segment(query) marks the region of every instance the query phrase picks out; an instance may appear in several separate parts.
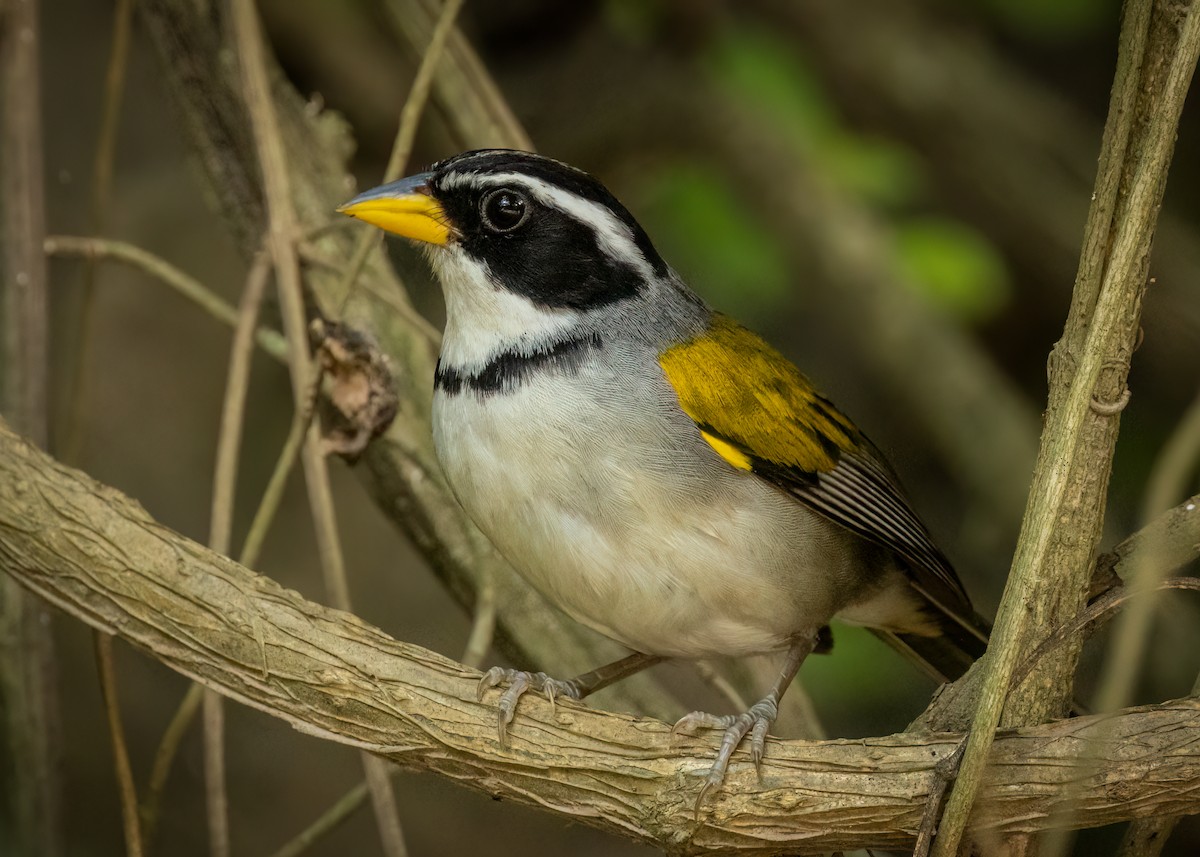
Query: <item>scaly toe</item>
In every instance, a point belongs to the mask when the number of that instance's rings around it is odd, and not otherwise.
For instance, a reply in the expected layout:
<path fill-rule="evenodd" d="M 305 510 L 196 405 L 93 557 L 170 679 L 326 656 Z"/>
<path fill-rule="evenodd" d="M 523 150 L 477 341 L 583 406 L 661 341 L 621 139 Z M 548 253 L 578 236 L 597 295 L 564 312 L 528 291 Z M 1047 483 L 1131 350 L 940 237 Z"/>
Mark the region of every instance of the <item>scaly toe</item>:
<path fill-rule="evenodd" d="M 522 695 L 531 687 L 530 674 L 522 672 L 518 672 L 510 678 L 510 684 L 503 694 L 498 702 L 498 724 L 501 744 L 507 746 L 507 727 L 512 721 L 515 715 L 516 708 Z"/>
<path fill-rule="evenodd" d="M 727 729 L 737 717 L 732 715 L 720 716 L 698 711 L 693 711 L 676 721 L 671 730 L 672 738 L 679 734 L 693 735 L 700 729 Z"/>
<path fill-rule="evenodd" d="M 498 732 L 501 744 L 507 746 L 507 727 L 512 722 L 521 697 L 530 689 L 543 693 L 551 704 L 553 712 L 558 695 L 579 700 L 582 694 L 575 682 L 554 679 L 541 672 L 534 673 L 503 667 L 493 667 L 483 675 L 477 687 L 477 699 L 481 700 L 486 690 L 504 683 L 509 685 L 498 701 Z"/>
<path fill-rule="evenodd" d="M 688 731 L 700 726 L 723 727 L 724 731 L 717 755 L 700 791 L 696 805 L 697 816 L 706 796 L 720 790 L 726 776 L 729 764 L 736 749 L 746 737 L 750 736 L 749 751 L 757 771 L 761 765 L 768 731 L 777 716 L 777 705 L 769 698 L 758 702 L 742 715 L 721 717 L 694 712 L 677 722 L 673 730 Z"/>

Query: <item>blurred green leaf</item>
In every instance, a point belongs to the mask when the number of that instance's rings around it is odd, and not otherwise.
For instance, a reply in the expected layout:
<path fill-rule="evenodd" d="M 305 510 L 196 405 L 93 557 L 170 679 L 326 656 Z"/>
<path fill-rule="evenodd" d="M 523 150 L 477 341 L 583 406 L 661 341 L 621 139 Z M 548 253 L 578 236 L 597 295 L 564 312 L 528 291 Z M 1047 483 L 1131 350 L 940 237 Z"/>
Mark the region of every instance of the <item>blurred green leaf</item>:
<path fill-rule="evenodd" d="M 923 217 L 898 223 L 895 228 L 896 249 L 901 262 L 912 278 L 936 304 L 958 317 L 973 321 L 985 319 L 1001 309 L 1010 297 L 1011 287 L 1003 260 L 997 251 L 982 235 L 963 223 L 941 217 Z"/>
<path fill-rule="evenodd" d="M 742 27 L 729 29 L 715 42 L 709 62 L 713 73 L 722 85 L 733 90 L 738 100 L 761 113 L 788 140 L 799 146 L 843 186 L 877 204 L 896 206 L 917 199 L 924 185 L 921 163 L 903 147 L 891 141 L 863 136 L 843 127 L 840 116 L 819 80 L 803 59 L 795 44 L 760 30 Z"/>
<path fill-rule="evenodd" d="M 983 6 L 1005 25 L 1025 35 L 1039 37 L 1050 37 L 1081 36 L 1091 33 L 1115 20 L 1119 3 L 1114 0 L 1030 0 L 981 0 Z"/>
<path fill-rule="evenodd" d="M 641 185 L 638 215 L 667 261 L 680 266 L 681 275 L 694 287 L 717 304 L 736 309 L 739 315 L 752 316 L 778 307 L 790 290 L 787 259 L 756 221 L 757 213 L 718 172 L 697 162 L 679 162 L 659 168 Z"/>
<path fill-rule="evenodd" d="M 845 187 L 874 203 L 897 208 L 920 197 L 923 186 L 922 169 L 918 160 L 906 149 L 890 141 L 838 131 L 831 134 L 821 147 L 821 153 L 834 177 Z"/>
<path fill-rule="evenodd" d="M 837 115 L 817 77 L 802 59 L 795 45 L 757 29 L 738 27 L 725 30 L 715 39 L 709 59 L 710 69 L 720 83 L 735 90 L 739 99 L 764 113 L 794 140 L 802 144 L 812 143 L 837 127 Z"/>
<path fill-rule="evenodd" d="M 664 10 L 661 3 L 651 0 L 606 0 L 602 10 L 603 18 L 608 27 L 615 33 L 629 43 L 637 45 L 645 45 L 651 43 L 663 24 Z"/>

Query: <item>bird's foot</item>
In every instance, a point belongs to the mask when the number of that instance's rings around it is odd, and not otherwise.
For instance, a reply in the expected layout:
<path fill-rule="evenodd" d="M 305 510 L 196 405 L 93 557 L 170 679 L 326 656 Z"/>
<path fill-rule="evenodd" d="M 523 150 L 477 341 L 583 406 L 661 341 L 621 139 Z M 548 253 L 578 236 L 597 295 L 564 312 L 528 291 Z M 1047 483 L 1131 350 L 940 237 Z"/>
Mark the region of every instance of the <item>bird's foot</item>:
<path fill-rule="evenodd" d="M 694 734 L 699 728 L 720 728 L 724 730 L 717 756 L 706 778 L 696 802 L 697 814 L 705 798 L 710 792 L 721 787 L 726 775 L 729 763 L 734 752 L 746 736 L 750 736 L 750 754 L 756 768 L 760 770 L 768 731 L 778 716 L 777 700 L 771 695 L 754 705 L 746 712 L 739 715 L 718 716 L 702 712 L 693 712 L 680 719 L 672 728 L 672 733 Z"/>
<path fill-rule="evenodd" d="M 507 746 L 507 726 L 512 722 L 519 699 L 529 690 L 543 693 L 553 706 L 556 698 L 560 696 L 578 700 L 583 696 L 581 689 L 574 680 L 557 680 L 541 672 L 534 673 L 502 667 L 492 667 L 482 677 L 477 688 L 477 699 L 482 700 L 485 690 L 505 683 L 509 685 L 498 701 L 498 733 L 501 744 Z"/>

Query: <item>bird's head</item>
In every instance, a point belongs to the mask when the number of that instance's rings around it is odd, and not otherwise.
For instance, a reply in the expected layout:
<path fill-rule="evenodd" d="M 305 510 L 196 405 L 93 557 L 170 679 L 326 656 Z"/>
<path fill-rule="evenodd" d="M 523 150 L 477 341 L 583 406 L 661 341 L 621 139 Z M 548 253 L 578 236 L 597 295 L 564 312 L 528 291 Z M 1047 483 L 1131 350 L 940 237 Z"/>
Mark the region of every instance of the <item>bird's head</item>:
<path fill-rule="evenodd" d="M 337 210 L 391 232 L 423 243 L 449 300 L 453 291 L 503 291 L 523 298 L 543 310 L 586 310 L 636 296 L 654 279 L 667 276 L 667 267 L 629 211 L 595 178 L 564 163 L 526 152 L 496 149 L 467 152 L 442 161 L 426 172 L 366 191 Z"/>

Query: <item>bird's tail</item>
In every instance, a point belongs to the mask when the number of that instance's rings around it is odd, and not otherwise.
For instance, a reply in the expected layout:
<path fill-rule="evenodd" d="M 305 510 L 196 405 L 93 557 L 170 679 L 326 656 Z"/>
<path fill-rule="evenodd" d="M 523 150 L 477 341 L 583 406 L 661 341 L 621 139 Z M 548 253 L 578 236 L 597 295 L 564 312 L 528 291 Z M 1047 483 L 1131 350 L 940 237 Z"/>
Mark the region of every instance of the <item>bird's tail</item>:
<path fill-rule="evenodd" d="M 924 636 L 873 629 L 878 636 L 898 651 L 936 681 L 943 683 L 957 680 L 985 652 L 991 629 L 990 623 L 972 610 L 969 617 L 959 614 L 939 616 L 942 633 L 938 636 Z"/>

